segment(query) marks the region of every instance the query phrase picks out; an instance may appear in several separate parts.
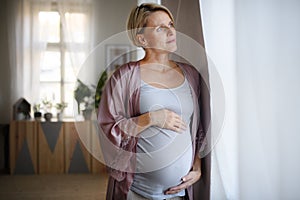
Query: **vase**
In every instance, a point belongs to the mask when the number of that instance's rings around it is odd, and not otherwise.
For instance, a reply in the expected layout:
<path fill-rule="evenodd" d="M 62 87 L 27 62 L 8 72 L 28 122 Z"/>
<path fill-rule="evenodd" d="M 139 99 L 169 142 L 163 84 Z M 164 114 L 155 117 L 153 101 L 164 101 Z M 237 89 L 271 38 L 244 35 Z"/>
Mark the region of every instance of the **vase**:
<path fill-rule="evenodd" d="M 40 121 L 42 117 L 42 113 L 37 111 L 38 112 L 34 112 L 34 116 L 35 120 Z"/>
<path fill-rule="evenodd" d="M 57 112 L 57 121 L 63 121 L 63 113 L 59 112 L 58 114 Z"/>
<path fill-rule="evenodd" d="M 44 116 L 45 120 L 49 122 L 50 120 L 51 122 L 52 115 L 53 117 L 52 113 L 47 112 L 47 113 L 44 114 Z"/>
<path fill-rule="evenodd" d="M 84 117 L 85 120 L 91 120 L 92 113 L 92 109 L 86 109 L 82 111 L 82 113 Z"/>

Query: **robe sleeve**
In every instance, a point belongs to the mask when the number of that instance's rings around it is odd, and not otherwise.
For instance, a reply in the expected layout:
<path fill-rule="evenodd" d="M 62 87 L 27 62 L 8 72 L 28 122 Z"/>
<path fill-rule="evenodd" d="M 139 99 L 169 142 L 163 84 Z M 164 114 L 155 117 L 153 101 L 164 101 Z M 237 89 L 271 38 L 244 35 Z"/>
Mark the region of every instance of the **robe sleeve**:
<path fill-rule="evenodd" d="M 113 74 L 106 84 L 102 94 L 98 112 L 98 117 L 100 140 L 102 151 L 106 165 L 111 176 L 118 181 L 122 181 L 125 177 L 127 172 L 134 172 L 135 166 L 135 151 L 137 139 L 133 136 L 138 129 L 137 120 L 137 116 L 133 116 L 132 105 L 135 104 L 131 101 L 135 98 L 132 92 L 133 90 L 130 84 L 130 74 L 122 74 L 120 70 Z"/>

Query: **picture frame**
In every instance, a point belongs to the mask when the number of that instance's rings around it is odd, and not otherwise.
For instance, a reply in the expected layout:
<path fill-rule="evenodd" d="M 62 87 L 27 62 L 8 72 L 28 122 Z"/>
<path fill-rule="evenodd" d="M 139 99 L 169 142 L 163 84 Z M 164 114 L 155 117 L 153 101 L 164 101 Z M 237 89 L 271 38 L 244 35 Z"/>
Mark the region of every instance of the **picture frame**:
<path fill-rule="evenodd" d="M 120 66 L 130 61 L 130 45 L 124 44 L 109 44 L 107 45 L 106 46 L 106 66 L 108 71 L 113 71 Z"/>

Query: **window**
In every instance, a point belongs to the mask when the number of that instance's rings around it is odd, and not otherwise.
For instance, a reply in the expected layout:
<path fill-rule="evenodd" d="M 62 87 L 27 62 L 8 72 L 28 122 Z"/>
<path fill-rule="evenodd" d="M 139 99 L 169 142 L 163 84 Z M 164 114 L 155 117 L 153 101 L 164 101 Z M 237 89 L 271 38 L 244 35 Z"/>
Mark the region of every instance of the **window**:
<path fill-rule="evenodd" d="M 39 101 L 41 102 L 45 99 L 50 100 L 53 104 L 61 102 L 67 102 L 68 106 L 63 113 L 65 117 L 73 117 L 73 93 L 75 85 L 77 79 L 76 76 L 88 53 L 88 50 L 90 46 L 90 16 L 89 7 L 76 6 L 71 4 L 62 8 L 56 3 L 52 3 L 51 6 L 41 6 L 40 3 L 32 6 L 33 11 L 32 24 L 32 41 L 33 39 L 32 60 L 38 63 L 35 67 L 39 68 Z M 55 112 L 54 108 L 51 109 Z"/>

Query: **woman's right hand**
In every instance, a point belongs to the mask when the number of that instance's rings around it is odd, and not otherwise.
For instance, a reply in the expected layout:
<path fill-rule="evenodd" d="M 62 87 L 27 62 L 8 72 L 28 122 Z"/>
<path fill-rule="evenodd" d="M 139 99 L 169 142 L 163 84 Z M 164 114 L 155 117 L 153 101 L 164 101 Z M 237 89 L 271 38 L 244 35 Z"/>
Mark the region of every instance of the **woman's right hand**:
<path fill-rule="evenodd" d="M 150 118 L 151 122 L 150 122 L 152 126 L 157 126 L 161 128 L 168 129 L 179 133 L 185 131 L 187 126 L 180 116 L 176 113 L 167 109 L 161 109 L 156 111 L 152 111 L 148 114 L 150 114 Z"/>

